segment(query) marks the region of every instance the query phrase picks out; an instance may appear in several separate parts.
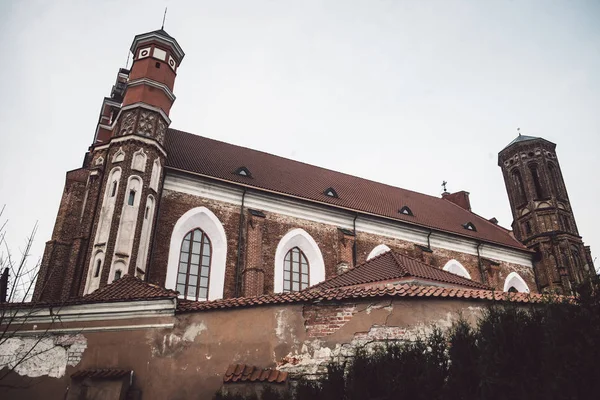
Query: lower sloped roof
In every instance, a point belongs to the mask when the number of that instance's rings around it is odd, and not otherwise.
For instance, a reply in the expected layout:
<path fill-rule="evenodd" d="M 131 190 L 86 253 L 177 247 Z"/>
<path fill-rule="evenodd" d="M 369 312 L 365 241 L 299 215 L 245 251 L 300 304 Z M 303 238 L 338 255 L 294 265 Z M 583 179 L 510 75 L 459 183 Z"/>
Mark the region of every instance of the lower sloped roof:
<path fill-rule="evenodd" d="M 339 287 L 369 284 L 376 282 L 385 282 L 407 280 L 412 279 L 428 281 L 443 286 L 459 286 L 468 288 L 492 290 L 489 286 L 437 268 L 418 260 L 393 251 L 388 251 L 371 259 L 360 265 L 314 286 L 314 288 L 325 289 Z"/>

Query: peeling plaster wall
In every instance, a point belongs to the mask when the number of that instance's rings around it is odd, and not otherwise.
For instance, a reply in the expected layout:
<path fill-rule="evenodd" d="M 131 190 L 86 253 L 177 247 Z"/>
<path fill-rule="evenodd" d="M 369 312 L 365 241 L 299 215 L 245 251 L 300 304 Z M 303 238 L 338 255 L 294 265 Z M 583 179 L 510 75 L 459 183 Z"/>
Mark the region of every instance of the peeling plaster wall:
<path fill-rule="evenodd" d="M 274 367 L 290 372 L 292 378 L 303 376 L 312 377 L 325 371 L 325 367 L 332 357 L 352 357 L 358 346 L 375 346 L 391 340 L 413 340 L 420 334 L 431 332 L 434 326 L 446 329 L 460 314 L 474 323 L 485 306 L 485 302 L 469 300 L 420 298 L 408 299 L 392 299 L 388 298 L 356 301 L 313 304 L 292 304 L 217 310 L 175 315 L 173 328 L 142 328 L 131 330 L 107 330 L 79 335 L 70 346 L 57 346 L 55 338 L 44 345 L 54 347 L 48 354 L 16 371 L 27 376 L 31 384 L 27 389 L 11 392 L 10 398 L 61 398 L 70 382 L 69 376 L 78 369 L 109 368 L 130 369 L 134 371 L 134 388 L 143 392 L 142 399 L 165 399 L 210 398 L 222 386 L 224 372 L 231 363 L 241 363 L 265 367 Z M 30 338 L 20 338 L 7 349 L 10 354 L 25 345 Z"/>
<path fill-rule="evenodd" d="M 70 335 L 39 337 L 13 337 L 6 340 L 0 347 L 0 368 L 13 368 L 16 373 L 23 376 L 32 377 L 48 376 L 55 378 L 64 377 L 67 366 L 75 366 L 80 362 L 87 345 L 87 340 L 82 334 Z"/>

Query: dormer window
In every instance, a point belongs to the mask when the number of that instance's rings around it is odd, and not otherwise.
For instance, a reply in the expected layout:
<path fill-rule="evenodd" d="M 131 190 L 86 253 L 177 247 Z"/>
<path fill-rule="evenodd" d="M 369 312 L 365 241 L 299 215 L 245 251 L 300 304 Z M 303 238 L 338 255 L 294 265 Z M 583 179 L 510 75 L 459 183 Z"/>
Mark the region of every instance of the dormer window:
<path fill-rule="evenodd" d="M 468 223 L 462 224 L 463 228 L 472 231 L 477 231 L 477 230 L 474 224 L 470 222 L 466 222 Z"/>
<path fill-rule="evenodd" d="M 339 197 L 336 191 L 331 187 L 327 189 L 324 192 L 325 195 L 330 197 L 337 198 Z"/>
<path fill-rule="evenodd" d="M 241 167 L 239 167 L 234 173 L 241 176 L 248 177 L 252 177 L 252 176 L 248 168 L 247 168 L 243 166 Z"/>
<path fill-rule="evenodd" d="M 412 216 L 414 215 L 410 208 L 406 206 L 403 206 L 398 212 L 401 214 L 405 215 Z"/>

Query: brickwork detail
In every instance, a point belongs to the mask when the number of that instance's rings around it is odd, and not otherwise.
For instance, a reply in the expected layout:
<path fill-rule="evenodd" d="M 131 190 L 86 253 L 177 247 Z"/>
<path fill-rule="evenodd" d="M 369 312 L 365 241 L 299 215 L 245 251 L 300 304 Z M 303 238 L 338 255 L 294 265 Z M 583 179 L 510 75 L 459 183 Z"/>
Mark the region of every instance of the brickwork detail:
<path fill-rule="evenodd" d="M 308 338 L 315 338 L 327 336 L 333 334 L 350 321 L 356 312 L 356 305 L 343 305 L 335 306 L 328 305 L 324 306 L 305 306 L 303 310 L 303 317 L 305 320 L 305 326 Z"/>

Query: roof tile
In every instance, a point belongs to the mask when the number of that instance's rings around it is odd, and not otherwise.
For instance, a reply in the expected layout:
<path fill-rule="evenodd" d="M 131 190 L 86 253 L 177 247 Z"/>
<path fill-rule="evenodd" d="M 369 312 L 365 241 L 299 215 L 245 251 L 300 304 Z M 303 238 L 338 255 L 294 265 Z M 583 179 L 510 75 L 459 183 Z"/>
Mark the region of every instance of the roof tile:
<path fill-rule="evenodd" d="M 244 364 L 231 364 L 228 368 L 223 378 L 224 383 L 233 382 L 270 382 L 285 383 L 288 377 L 288 372 L 278 371 L 277 369 L 265 368 L 263 369 L 255 366 Z"/>

